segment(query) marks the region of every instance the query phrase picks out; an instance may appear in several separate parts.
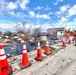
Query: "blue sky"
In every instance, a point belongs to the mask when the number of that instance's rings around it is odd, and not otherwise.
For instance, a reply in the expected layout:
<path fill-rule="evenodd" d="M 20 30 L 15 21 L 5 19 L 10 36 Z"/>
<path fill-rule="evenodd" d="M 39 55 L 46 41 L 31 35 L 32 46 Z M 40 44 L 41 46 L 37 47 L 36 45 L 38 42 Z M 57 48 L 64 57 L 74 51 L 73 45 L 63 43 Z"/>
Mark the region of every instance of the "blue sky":
<path fill-rule="evenodd" d="M 14 27 L 18 24 L 22 25 L 23 22 L 26 21 L 26 28 L 29 28 L 31 25 L 33 29 L 34 28 L 40 27 L 44 30 L 42 31 L 46 31 L 48 29 L 46 28 L 59 27 L 65 27 L 66 29 L 71 28 L 76 28 L 76 1 L 74 0 L 0 0 L 0 30 L 3 31 L 9 30 L 14 31 L 15 29 Z"/>

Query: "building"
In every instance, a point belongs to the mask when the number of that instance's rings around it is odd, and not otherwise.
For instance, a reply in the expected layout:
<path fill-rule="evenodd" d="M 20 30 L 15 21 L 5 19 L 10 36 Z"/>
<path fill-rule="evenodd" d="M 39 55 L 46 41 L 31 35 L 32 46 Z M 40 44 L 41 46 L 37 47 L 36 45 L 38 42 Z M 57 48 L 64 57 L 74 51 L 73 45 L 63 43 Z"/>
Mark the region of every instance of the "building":
<path fill-rule="evenodd" d="M 58 35 L 57 37 L 58 32 L 60 35 L 63 34 L 64 30 L 64 27 L 59 27 L 61 28 L 48 28 L 47 30 L 47 34 L 48 34 L 50 38 L 55 39 L 57 39 Z"/>

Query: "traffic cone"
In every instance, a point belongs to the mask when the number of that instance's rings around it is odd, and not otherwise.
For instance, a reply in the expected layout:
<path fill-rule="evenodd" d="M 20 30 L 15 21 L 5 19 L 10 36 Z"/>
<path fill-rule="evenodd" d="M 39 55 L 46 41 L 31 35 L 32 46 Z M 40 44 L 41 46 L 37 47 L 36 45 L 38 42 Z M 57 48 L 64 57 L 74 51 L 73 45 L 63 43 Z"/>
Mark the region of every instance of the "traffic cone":
<path fill-rule="evenodd" d="M 9 66 L 6 55 L 4 49 L 3 45 L 0 45 L 0 75 L 11 75 L 12 74 L 12 70 L 11 66 Z"/>
<path fill-rule="evenodd" d="M 45 54 L 47 55 L 51 54 L 51 52 L 49 48 L 49 44 L 47 39 L 45 49 Z"/>
<path fill-rule="evenodd" d="M 43 58 L 40 45 L 40 41 L 38 41 L 37 53 L 37 55 L 35 59 L 36 60 L 41 61 Z"/>
<path fill-rule="evenodd" d="M 31 64 L 28 59 L 28 56 L 26 46 L 26 42 L 24 42 L 23 45 L 23 52 L 22 57 L 22 61 L 20 65 L 21 69 L 23 69 L 27 67 L 31 66 Z"/>
<path fill-rule="evenodd" d="M 65 37 L 63 37 L 62 42 L 62 46 L 65 47 L 66 47 Z"/>
<path fill-rule="evenodd" d="M 63 45 L 61 46 L 66 47 L 66 43 L 63 39 L 62 44 Z"/>
<path fill-rule="evenodd" d="M 66 47 L 66 45 L 65 41 L 62 41 L 62 46 L 65 47 Z"/>

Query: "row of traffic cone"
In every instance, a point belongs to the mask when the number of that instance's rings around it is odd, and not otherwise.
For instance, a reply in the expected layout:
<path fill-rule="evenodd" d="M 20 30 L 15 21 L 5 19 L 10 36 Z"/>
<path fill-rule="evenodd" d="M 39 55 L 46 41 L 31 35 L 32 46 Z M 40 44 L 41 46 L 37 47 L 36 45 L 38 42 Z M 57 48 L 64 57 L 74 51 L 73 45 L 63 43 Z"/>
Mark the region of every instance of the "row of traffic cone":
<path fill-rule="evenodd" d="M 0 75 L 11 75 L 12 73 L 12 69 L 10 65 L 8 63 L 5 52 L 3 46 L 4 45 L 0 45 Z M 23 42 L 23 49 L 22 58 L 22 62 L 20 64 L 21 69 L 25 68 L 31 65 L 31 64 L 28 59 L 27 49 L 26 46 L 26 42 Z M 38 41 L 37 54 L 36 58 L 35 59 L 39 61 L 41 61 L 43 59 L 42 52 L 40 45 L 40 41 Z M 47 55 L 51 54 L 51 52 L 49 48 L 49 44 L 47 39 L 45 49 L 45 54 Z M 62 46 L 65 47 L 66 47 L 66 43 L 64 39 L 62 41 Z"/>
<path fill-rule="evenodd" d="M 40 41 L 38 40 L 37 55 L 35 59 L 41 61 L 43 59 L 43 56 L 42 56 L 42 51 L 40 46 Z M 22 55 L 22 60 L 24 64 L 24 61 L 26 61 L 23 59 L 26 57 L 28 58 L 28 56 L 27 56 L 26 52 L 27 54 L 26 43 L 23 44 L 23 55 Z M 49 44 L 48 44 L 48 41 L 46 41 L 45 53 L 47 55 L 51 54 L 51 51 L 49 50 Z M 30 65 L 29 61 L 28 61 L 29 65 Z M 26 56 L 25 56 L 26 53 Z M 27 60 L 29 60 L 27 59 Z"/>
<path fill-rule="evenodd" d="M 12 73 L 12 69 L 10 65 L 9 66 L 8 62 L 4 49 L 3 45 L 0 45 L 0 75 L 11 75 Z M 21 69 L 25 68 L 29 66 L 31 66 L 31 64 L 28 59 L 27 49 L 26 46 L 26 42 L 23 42 L 23 49 L 22 58 L 22 62 L 20 64 Z M 37 55 L 35 59 L 39 61 L 41 61 L 43 58 L 41 49 L 40 45 L 40 41 L 38 41 L 37 54 Z M 49 46 L 48 41 L 46 41 L 45 54 L 48 55 L 52 52 L 49 50 Z"/>
<path fill-rule="evenodd" d="M 39 61 L 41 61 L 43 58 L 40 45 L 40 41 L 38 41 L 37 54 L 37 55 L 35 59 Z M 49 44 L 47 39 L 45 49 L 45 54 L 47 55 L 51 54 L 51 52 L 49 48 Z"/>

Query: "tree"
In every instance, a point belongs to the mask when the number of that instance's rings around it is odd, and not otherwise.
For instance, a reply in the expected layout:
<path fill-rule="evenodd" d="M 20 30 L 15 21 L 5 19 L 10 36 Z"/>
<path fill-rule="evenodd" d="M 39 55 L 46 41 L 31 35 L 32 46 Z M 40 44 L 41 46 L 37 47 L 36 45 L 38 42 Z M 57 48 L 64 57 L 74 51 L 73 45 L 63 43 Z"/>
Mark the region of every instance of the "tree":
<path fill-rule="evenodd" d="M 17 33 L 23 33 L 24 32 L 24 28 L 21 24 L 17 24 L 15 27 Z"/>
<path fill-rule="evenodd" d="M 0 30 L 0 37 L 4 36 L 3 35 L 3 34 Z"/>
<path fill-rule="evenodd" d="M 15 28 L 16 28 L 16 32 L 21 35 L 22 34 L 24 34 L 24 36 L 21 36 L 22 39 L 26 41 L 27 41 L 31 38 L 31 34 L 30 34 L 32 26 L 30 26 L 27 30 L 26 25 L 26 21 L 25 21 L 21 24 L 17 24 Z"/>
<path fill-rule="evenodd" d="M 21 24 L 17 24 L 15 28 L 16 28 L 16 32 L 20 34 L 24 34 L 24 36 L 21 36 L 23 40 L 27 41 L 31 39 L 31 37 L 39 38 L 37 37 L 41 36 L 42 31 L 41 27 L 35 28 L 32 30 L 32 26 L 31 26 L 28 28 L 26 28 L 26 21 L 25 21 Z"/>
<path fill-rule="evenodd" d="M 42 32 L 42 30 L 40 26 L 39 28 L 35 28 L 32 34 L 33 38 L 34 36 L 35 38 L 36 39 L 41 36 Z"/>

